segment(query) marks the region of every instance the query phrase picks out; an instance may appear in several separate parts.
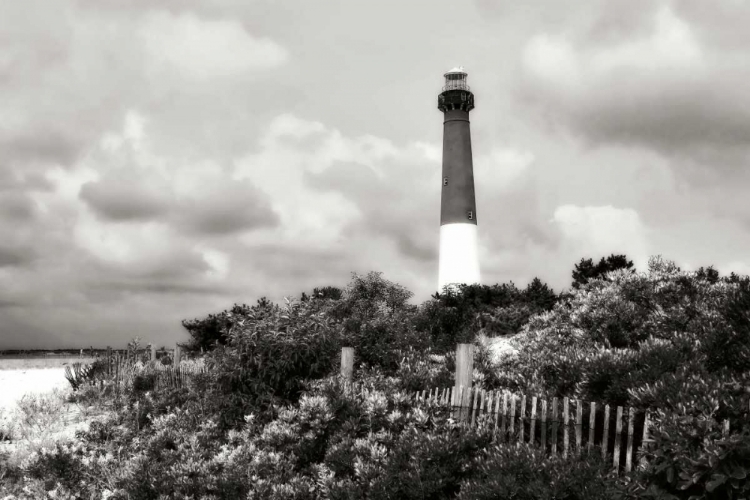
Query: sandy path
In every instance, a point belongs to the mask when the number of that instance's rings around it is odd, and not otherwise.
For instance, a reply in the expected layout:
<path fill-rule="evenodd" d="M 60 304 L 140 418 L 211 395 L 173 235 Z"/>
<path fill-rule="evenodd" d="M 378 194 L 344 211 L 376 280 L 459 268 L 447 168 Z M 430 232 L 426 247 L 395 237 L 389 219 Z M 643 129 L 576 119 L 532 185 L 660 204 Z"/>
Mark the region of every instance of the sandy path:
<path fill-rule="evenodd" d="M 12 370 L 0 370 L 0 410 L 4 410 L 8 411 L 13 409 L 17 401 L 26 393 L 44 393 L 52 391 L 54 389 L 66 389 L 71 386 L 64 375 L 64 368 L 59 367 L 57 368 L 47 368 Z"/>

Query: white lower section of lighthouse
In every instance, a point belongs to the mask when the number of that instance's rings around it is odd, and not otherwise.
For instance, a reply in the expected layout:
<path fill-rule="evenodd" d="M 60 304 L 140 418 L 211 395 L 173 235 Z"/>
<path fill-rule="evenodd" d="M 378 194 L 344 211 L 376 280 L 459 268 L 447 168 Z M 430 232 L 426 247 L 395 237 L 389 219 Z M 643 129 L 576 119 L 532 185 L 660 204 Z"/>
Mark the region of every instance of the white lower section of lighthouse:
<path fill-rule="evenodd" d="M 441 225 L 440 230 L 439 275 L 438 290 L 442 293 L 444 285 L 459 284 L 478 284 L 480 280 L 478 250 L 477 225 L 466 223 L 452 223 Z"/>

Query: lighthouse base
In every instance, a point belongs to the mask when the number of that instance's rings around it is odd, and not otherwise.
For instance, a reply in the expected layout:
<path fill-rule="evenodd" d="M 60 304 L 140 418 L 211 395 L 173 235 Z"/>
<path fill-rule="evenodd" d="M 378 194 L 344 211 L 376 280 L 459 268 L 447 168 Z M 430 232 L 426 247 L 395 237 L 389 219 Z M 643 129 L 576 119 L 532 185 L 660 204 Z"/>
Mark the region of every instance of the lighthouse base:
<path fill-rule="evenodd" d="M 480 280 L 478 250 L 477 225 L 465 223 L 452 223 L 441 225 L 440 230 L 439 269 L 438 291 L 442 293 L 444 286 L 448 285 L 452 286 L 460 284 L 478 284 Z"/>

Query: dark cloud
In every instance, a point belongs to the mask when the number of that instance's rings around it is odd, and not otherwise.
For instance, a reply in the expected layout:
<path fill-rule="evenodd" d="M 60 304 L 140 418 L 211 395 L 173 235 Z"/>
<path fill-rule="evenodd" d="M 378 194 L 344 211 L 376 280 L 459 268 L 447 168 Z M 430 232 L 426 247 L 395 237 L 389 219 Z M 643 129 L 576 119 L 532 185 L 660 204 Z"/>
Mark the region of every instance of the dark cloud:
<path fill-rule="evenodd" d="M 27 130 L 19 134 L 0 134 L 0 147 L 4 152 L 6 159 L 11 159 L 18 162 L 44 162 L 65 165 L 70 165 L 77 159 L 83 146 L 82 141 L 78 138 L 69 136 L 63 131 L 48 128 L 41 124 L 38 128 Z"/>
<path fill-rule="evenodd" d="M 713 163 L 750 149 L 750 92 L 745 82 L 750 78 L 750 69 L 745 63 L 745 43 L 715 45 L 716 28 L 746 32 L 737 24 L 715 14 L 702 17 L 699 13 L 706 10 L 696 3 L 678 4 L 655 2 L 637 14 L 617 15 L 617 5 L 639 11 L 624 3 L 612 5 L 607 1 L 607 10 L 597 7 L 590 23 L 576 31 L 550 28 L 546 31 L 538 31 L 528 42 L 523 53 L 519 97 L 536 107 L 546 119 L 575 131 L 593 145 L 612 144 L 643 146 L 670 155 L 693 159 L 696 155 L 713 157 Z M 724 17 L 735 9 L 729 8 L 728 2 L 721 2 Z"/>
<path fill-rule="evenodd" d="M 128 293 L 166 295 L 226 295 L 230 293 L 226 286 L 206 285 L 184 282 L 171 282 L 159 280 L 157 281 L 103 281 L 93 284 L 88 290 L 95 295 L 110 294 L 110 298 L 119 297 L 124 293 Z"/>
<path fill-rule="evenodd" d="M 151 220 L 165 213 L 168 209 L 167 201 L 162 198 L 152 190 L 135 182 L 121 182 L 115 179 L 103 182 L 92 182 L 84 184 L 80 190 L 79 197 L 84 201 L 103 219 L 113 221 L 136 221 Z"/>
<path fill-rule="evenodd" d="M 701 150 L 721 148 L 722 152 L 750 146 L 750 108 L 736 104 L 725 89 L 718 89 L 709 83 L 691 88 L 691 84 L 644 81 L 640 84 L 651 89 L 647 93 L 635 88 L 637 79 L 632 84 L 604 83 L 580 96 L 553 96 L 542 89 L 533 98 L 584 135 L 594 144 L 645 145 L 670 154 L 700 154 Z"/>
<path fill-rule="evenodd" d="M 33 201 L 25 193 L 19 192 L 0 192 L 0 217 L 10 221 L 19 222 L 26 222 L 34 218 L 35 208 Z"/>
<path fill-rule="evenodd" d="M 19 315 L 16 308 L 10 307 L 0 309 L 0 349 L 50 349 L 60 346 L 60 337 L 53 327 L 48 328 L 36 325 L 28 319 L 28 312 L 24 311 Z"/>
<path fill-rule="evenodd" d="M 437 247 L 434 241 L 416 241 L 408 235 L 402 235 L 396 238 L 398 249 L 404 255 L 418 261 L 429 263 L 437 263 L 438 255 Z"/>
<path fill-rule="evenodd" d="M 25 248 L 4 247 L 0 245 L 0 268 L 22 267 L 31 263 L 34 259 L 34 254 L 29 249 Z"/>
<path fill-rule="evenodd" d="M 227 180 L 207 186 L 204 194 L 182 202 L 182 208 L 177 216 L 177 226 L 188 233 L 204 235 L 225 235 L 248 230 L 265 227 L 275 227 L 281 222 L 278 215 L 273 209 L 267 195 L 246 181 L 235 181 Z"/>

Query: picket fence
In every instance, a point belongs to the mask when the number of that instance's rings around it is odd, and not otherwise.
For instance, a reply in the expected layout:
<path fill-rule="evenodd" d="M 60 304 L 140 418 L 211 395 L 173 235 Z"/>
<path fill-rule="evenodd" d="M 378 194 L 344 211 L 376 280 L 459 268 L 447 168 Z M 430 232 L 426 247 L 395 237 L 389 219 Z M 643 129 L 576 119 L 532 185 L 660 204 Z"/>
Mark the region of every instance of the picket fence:
<path fill-rule="evenodd" d="M 541 449 L 550 454 L 561 454 L 565 459 L 572 453 L 579 456 L 585 448 L 586 453 L 600 452 L 604 460 L 611 459 L 614 472 L 631 472 L 639 450 L 645 449 L 648 443 L 649 413 L 632 408 L 579 400 L 566 397 L 541 398 L 536 395 L 517 394 L 507 390 L 487 391 L 471 387 L 473 375 L 473 346 L 469 344 L 457 344 L 455 386 L 416 391 L 413 396 L 418 400 L 427 401 L 437 405 L 449 406 L 453 418 L 471 426 L 480 425 L 492 425 L 495 440 L 503 442 L 528 443 Z M 353 348 L 345 347 L 341 353 L 341 376 L 346 383 L 352 383 L 354 352 Z M 722 434 L 729 435 L 730 426 L 728 419 L 721 423 Z"/>
<path fill-rule="evenodd" d="M 132 386 L 135 376 L 146 376 L 155 375 L 155 388 L 177 388 L 185 386 L 191 377 L 207 372 L 205 366 L 201 365 L 180 363 L 175 365 L 166 365 L 153 361 L 145 363 L 136 362 L 131 358 L 116 355 L 108 358 L 106 375 L 107 379 L 113 382 L 116 391 L 120 391 L 124 386 Z"/>
<path fill-rule="evenodd" d="M 453 417 L 470 425 L 491 425 L 496 441 L 510 443 L 527 443 L 540 448 L 551 454 L 561 454 L 566 459 L 571 453 L 579 456 L 585 448 L 586 453 L 600 452 L 605 461 L 609 456 L 614 470 L 629 472 L 633 469 L 633 458 L 637 451 L 643 447 L 648 437 L 649 422 L 648 413 L 638 411 L 631 407 L 601 405 L 594 402 L 586 403 L 576 399 L 554 397 L 549 399 L 503 391 L 488 391 L 460 386 L 447 388 L 418 391 L 414 394 L 416 399 L 450 407 Z"/>

